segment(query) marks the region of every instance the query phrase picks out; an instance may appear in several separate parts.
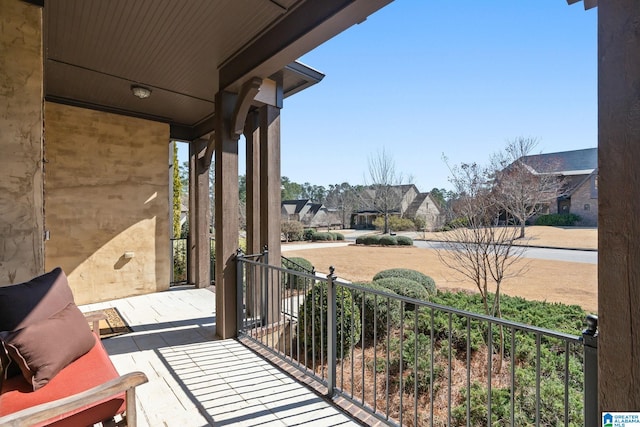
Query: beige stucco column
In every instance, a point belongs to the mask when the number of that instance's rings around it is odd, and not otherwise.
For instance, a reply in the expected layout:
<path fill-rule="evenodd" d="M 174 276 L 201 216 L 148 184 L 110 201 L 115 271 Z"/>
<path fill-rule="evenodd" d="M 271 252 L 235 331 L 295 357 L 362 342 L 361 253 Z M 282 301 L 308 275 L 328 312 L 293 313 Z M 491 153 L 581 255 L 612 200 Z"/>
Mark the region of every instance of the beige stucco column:
<path fill-rule="evenodd" d="M 599 210 L 598 225 L 599 246 L 598 291 L 599 335 L 598 351 L 600 411 L 640 411 L 640 221 L 636 218 L 640 209 L 640 104 L 640 8 L 637 0 L 619 0 L 598 2 L 598 109 Z"/>
<path fill-rule="evenodd" d="M 267 246 L 269 250 L 269 265 L 281 266 L 281 231 L 280 227 L 281 219 L 281 187 L 280 130 L 280 108 L 270 105 L 266 105 L 260 108 L 260 232 L 261 246 Z M 273 323 L 279 321 L 280 311 L 280 281 L 275 277 L 270 277 L 267 293 L 267 323 Z"/>
<path fill-rule="evenodd" d="M 237 95 L 222 91 L 216 94 L 215 143 L 215 248 L 216 258 L 215 284 L 216 300 L 216 327 L 217 335 L 224 339 L 234 337 L 237 332 L 236 270 L 235 255 L 238 248 L 239 207 L 238 192 L 238 142 L 237 137 L 231 135 L 231 120 L 234 111 Z"/>
<path fill-rule="evenodd" d="M 0 0 L 0 154 L 0 170 L 5 178 L 0 181 L 0 285 L 23 281 L 44 272 L 44 254 L 43 177 L 42 170 L 43 148 L 43 100 L 42 9 L 37 6 L 14 0 Z"/>
<path fill-rule="evenodd" d="M 209 286 L 211 281 L 210 262 L 210 218 L 209 187 L 209 160 L 204 158 L 208 140 L 200 139 L 190 143 L 189 148 L 190 169 L 189 192 L 190 196 L 189 217 L 189 252 L 188 281 L 200 289 Z"/>

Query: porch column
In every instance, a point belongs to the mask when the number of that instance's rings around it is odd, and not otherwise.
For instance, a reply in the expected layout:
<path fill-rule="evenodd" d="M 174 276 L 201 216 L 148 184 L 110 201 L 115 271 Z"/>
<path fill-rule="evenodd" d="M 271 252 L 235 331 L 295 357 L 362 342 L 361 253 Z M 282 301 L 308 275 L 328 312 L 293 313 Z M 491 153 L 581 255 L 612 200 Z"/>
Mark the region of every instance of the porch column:
<path fill-rule="evenodd" d="M 261 246 L 267 245 L 269 250 L 269 264 L 276 266 L 281 266 L 281 255 L 280 240 L 281 230 L 280 226 L 281 220 L 281 188 L 280 129 L 280 108 L 269 105 L 260 107 L 260 232 Z M 280 282 L 276 276 L 269 278 L 269 287 L 267 291 L 267 310 L 266 319 L 267 323 L 273 323 L 280 320 Z"/>
<path fill-rule="evenodd" d="M 260 138 L 259 115 L 258 110 L 251 111 L 247 118 L 244 134 L 246 142 L 246 189 L 247 193 L 246 206 L 247 254 L 255 254 L 261 252 L 260 213 Z"/>
<path fill-rule="evenodd" d="M 215 242 L 216 264 L 215 274 L 216 312 L 216 332 L 218 336 L 224 339 L 236 336 L 237 331 L 236 308 L 236 275 L 235 254 L 238 247 L 239 208 L 238 191 L 238 139 L 231 136 L 231 122 L 236 102 L 237 95 L 222 91 L 216 94 L 215 101 L 215 198 Z"/>
<path fill-rule="evenodd" d="M 640 22 L 639 0 L 618 0 L 598 2 L 598 112 L 599 209 L 598 228 L 599 248 L 598 293 L 599 331 L 598 353 L 599 411 L 638 411 L 640 407 L 640 222 L 636 218 L 640 208 L 640 169 L 637 164 L 640 154 Z"/>
<path fill-rule="evenodd" d="M 210 269 L 210 227 L 209 180 L 209 168 L 204 160 L 207 144 L 206 140 L 200 139 L 189 143 L 189 161 L 190 165 L 189 172 L 190 176 L 189 183 L 189 234 L 188 275 L 187 280 L 198 288 L 209 287 L 211 282 Z"/>
<path fill-rule="evenodd" d="M 244 132 L 246 144 L 246 212 L 247 254 L 255 254 L 261 252 L 260 225 L 260 138 L 259 115 L 258 111 L 254 110 L 248 114 Z M 254 276 L 248 277 L 246 290 L 246 305 L 247 315 L 253 316 L 257 316 L 260 310 L 255 297 L 260 295 L 259 288 L 259 284 L 263 282 L 260 278 Z"/>

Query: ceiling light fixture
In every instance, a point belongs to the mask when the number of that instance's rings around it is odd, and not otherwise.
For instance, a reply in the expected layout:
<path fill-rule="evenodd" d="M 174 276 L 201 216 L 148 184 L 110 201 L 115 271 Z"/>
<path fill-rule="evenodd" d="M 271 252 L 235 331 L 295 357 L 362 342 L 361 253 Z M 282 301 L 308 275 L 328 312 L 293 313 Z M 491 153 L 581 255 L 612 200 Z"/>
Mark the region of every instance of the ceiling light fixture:
<path fill-rule="evenodd" d="M 144 99 L 149 97 L 151 93 L 151 90 L 145 87 L 134 85 L 132 85 L 131 88 L 133 95 L 141 99 Z"/>

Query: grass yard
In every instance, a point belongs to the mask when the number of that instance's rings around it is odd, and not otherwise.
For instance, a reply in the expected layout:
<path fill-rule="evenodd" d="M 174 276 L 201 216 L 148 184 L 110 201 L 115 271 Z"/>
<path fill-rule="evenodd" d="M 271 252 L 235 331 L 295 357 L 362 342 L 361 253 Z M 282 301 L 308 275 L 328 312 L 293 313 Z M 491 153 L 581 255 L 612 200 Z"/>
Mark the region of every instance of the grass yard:
<path fill-rule="evenodd" d="M 376 247 L 351 245 L 344 247 L 294 250 L 285 252 L 287 257 L 299 256 L 308 259 L 319 272 L 328 272 L 330 266 L 334 266 L 339 277 L 351 281 L 370 281 L 378 271 L 395 267 L 415 269 L 432 277 L 439 289 L 476 291 L 475 284 L 464 279 L 441 263 L 435 251 L 413 247 Z M 518 276 L 506 279 L 503 283 L 502 292 L 509 295 L 522 297 L 526 299 L 579 305 L 587 311 L 597 313 L 597 265 L 532 259 L 522 259 L 519 266 L 525 270 Z M 593 229 L 546 227 L 527 227 L 527 235 L 531 237 L 530 244 L 544 246 L 586 248 L 597 248 L 597 230 Z"/>

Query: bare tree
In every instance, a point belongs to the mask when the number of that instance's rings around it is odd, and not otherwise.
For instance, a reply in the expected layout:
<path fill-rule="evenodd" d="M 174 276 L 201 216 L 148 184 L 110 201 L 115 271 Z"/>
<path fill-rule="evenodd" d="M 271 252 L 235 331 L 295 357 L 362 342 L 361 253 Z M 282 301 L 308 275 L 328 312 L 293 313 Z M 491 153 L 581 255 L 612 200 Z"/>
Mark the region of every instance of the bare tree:
<path fill-rule="evenodd" d="M 372 207 L 378 212 L 384 216 L 384 234 L 389 233 L 389 215 L 396 211 L 400 212 L 400 206 L 402 198 L 402 192 L 399 186 L 410 182 L 410 178 L 405 181 L 402 173 L 396 172 L 394 159 L 383 149 L 374 156 L 369 157 L 369 182 L 365 179 L 368 188 L 362 193 L 365 194 L 369 193 L 371 200 Z"/>
<path fill-rule="evenodd" d="M 519 238 L 525 238 L 525 225 L 527 220 L 547 209 L 549 204 L 557 199 L 561 195 L 565 182 L 555 172 L 558 165 L 554 164 L 548 157 L 531 155 L 537 144 L 537 139 L 519 137 L 507 143 L 504 150 L 492 156 L 490 166 L 493 177 L 493 189 L 496 201 L 500 208 L 508 215 L 516 219 L 521 228 Z"/>
<path fill-rule="evenodd" d="M 482 298 L 486 315 L 501 317 L 500 297 L 503 280 L 521 274 L 524 267 L 517 265 L 524 248 L 514 245 L 518 232 L 518 227 L 497 226 L 496 218 L 499 208 L 492 191 L 489 170 L 474 163 L 451 167 L 447 164 L 452 175 L 450 179 L 458 196 L 452 207 L 456 218 L 450 230 L 442 233 L 441 238 L 444 242 L 437 252 L 439 258 L 442 263 L 475 284 Z M 499 350 L 502 357 L 504 340 L 502 329 L 500 332 Z M 495 368 L 499 372 L 501 368 L 500 361 Z M 494 294 L 493 300 L 490 299 L 490 293 Z"/>
<path fill-rule="evenodd" d="M 326 195 L 324 203 L 330 208 L 336 209 L 339 213 L 341 218 L 342 228 L 347 228 L 350 224 L 351 216 L 360 204 L 360 199 L 359 195 L 362 190 L 362 186 L 352 186 L 346 182 L 343 183 L 329 186 L 329 189 Z"/>

